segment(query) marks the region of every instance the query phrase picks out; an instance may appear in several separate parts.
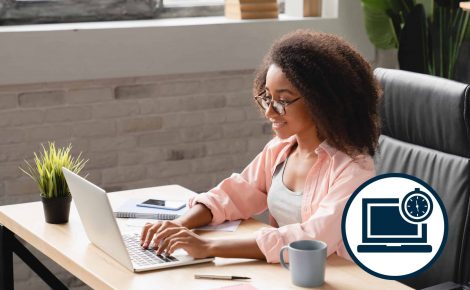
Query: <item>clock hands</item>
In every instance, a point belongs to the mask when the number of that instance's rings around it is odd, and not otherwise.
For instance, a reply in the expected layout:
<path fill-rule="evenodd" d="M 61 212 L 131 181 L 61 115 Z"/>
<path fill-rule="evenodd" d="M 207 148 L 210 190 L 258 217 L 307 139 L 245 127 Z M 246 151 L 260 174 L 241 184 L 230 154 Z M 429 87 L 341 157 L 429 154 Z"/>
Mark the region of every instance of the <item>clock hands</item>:
<path fill-rule="evenodd" d="M 407 194 L 404 198 L 401 206 L 404 214 L 413 222 L 420 222 L 426 220 L 432 212 L 432 205 L 431 200 L 425 193 L 418 190 L 416 190 Z"/>

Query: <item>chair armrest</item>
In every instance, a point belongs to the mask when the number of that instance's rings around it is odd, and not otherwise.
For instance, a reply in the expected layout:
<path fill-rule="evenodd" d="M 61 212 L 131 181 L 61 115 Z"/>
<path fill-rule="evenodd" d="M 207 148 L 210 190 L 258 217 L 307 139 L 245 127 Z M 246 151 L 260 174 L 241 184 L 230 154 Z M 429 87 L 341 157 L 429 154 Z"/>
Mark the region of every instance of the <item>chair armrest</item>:
<path fill-rule="evenodd" d="M 446 282 L 436 285 L 422 289 L 420 290 L 470 290 L 470 288 L 468 285 L 458 284 L 454 282 L 449 281 L 447 282 Z"/>

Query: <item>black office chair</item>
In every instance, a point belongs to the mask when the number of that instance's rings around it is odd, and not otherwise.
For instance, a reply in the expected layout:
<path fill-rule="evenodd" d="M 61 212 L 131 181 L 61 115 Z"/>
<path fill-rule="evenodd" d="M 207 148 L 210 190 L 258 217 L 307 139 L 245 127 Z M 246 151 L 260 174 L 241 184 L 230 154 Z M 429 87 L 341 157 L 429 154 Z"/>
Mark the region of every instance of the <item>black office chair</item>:
<path fill-rule="evenodd" d="M 377 174 L 393 172 L 399 172 L 413 175 L 429 183 L 440 196 L 446 208 L 449 224 L 448 240 L 442 254 L 428 270 L 414 277 L 400 281 L 414 288 L 424 288 L 439 284 L 442 284 L 438 289 L 451 289 L 458 284 L 468 283 L 470 279 L 470 241 L 469 237 L 470 223 L 469 210 L 470 184 L 470 89 L 468 85 L 432 76 L 403 71 L 378 68 L 374 72 L 384 91 L 383 101 L 381 105 L 382 133 L 379 143 L 379 151 L 375 157 Z"/>

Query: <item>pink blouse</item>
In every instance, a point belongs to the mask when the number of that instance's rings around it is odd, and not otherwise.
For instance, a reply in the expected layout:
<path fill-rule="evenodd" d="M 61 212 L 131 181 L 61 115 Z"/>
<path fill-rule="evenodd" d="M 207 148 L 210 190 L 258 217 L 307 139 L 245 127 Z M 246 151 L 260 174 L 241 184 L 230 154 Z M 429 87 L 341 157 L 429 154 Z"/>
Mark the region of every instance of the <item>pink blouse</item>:
<path fill-rule="evenodd" d="M 325 140 L 318 147 L 315 151 L 318 157 L 316 161 L 308 173 L 305 183 L 303 194 L 301 209 L 302 222 L 281 227 L 277 227 L 275 220 L 271 218 L 270 222 L 274 227 L 263 228 L 256 233 L 256 242 L 270 264 L 279 262 L 279 254 L 281 247 L 297 240 L 306 239 L 313 239 L 325 241 L 328 246 L 328 255 L 336 252 L 341 257 L 350 258 L 343 244 L 341 232 L 341 218 L 346 203 L 351 195 L 358 186 L 375 175 L 373 159 L 368 155 L 360 155 L 353 159 L 346 154 L 330 146 Z M 290 147 L 296 143 L 295 135 L 287 139 L 280 139 L 276 137 L 269 142 L 260 154 L 239 174 L 234 173 L 208 192 L 200 194 L 189 201 L 190 208 L 196 203 L 202 203 L 210 209 L 213 216 L 212 224 L 219 224 L 227 220 L 247 219 L 256 214 L 260 214 L 267 209 L 267 193 L 271 185 L 272 177 L 276 166 L 286 160 Z"/>

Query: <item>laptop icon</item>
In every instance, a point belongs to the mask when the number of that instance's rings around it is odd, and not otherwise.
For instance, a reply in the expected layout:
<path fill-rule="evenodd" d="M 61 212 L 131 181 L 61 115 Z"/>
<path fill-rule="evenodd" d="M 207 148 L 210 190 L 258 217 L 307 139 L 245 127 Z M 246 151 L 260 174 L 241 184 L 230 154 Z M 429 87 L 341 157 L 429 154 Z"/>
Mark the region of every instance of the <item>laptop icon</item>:
<path fill-rule="evenodd" d="M 358 252 L 432 252 L 432 246 L 427 244 L 427 224 L 423 223 L 412 223 L 403 218 L 400 212 L 400 204 L 398 198 L 364 198 L 362 201 L 362 243 L 357 248 Z"/>
<path fill-rule="evenodd" d="M 89 240 L 96 246 L 131 271 L 138 272 L 208 262 L 214 260 L 214 258 L 195 259 L 181 250 L 175 252 L 172 256 L 156 255 L 154 250 L 143 249 L 140 245 L 140 234 L 121 234 L 116 220 L 113 213 L 109 200 L 105 191 L 92 183 L 65 168 L 62 168 L 64 174 L 79 215 Z"/>

